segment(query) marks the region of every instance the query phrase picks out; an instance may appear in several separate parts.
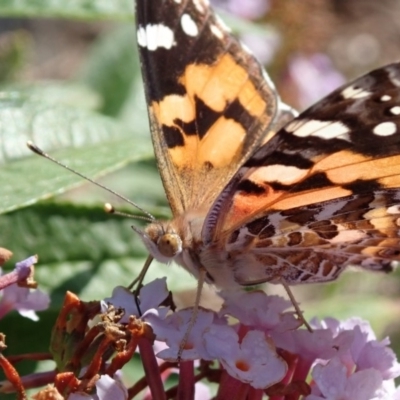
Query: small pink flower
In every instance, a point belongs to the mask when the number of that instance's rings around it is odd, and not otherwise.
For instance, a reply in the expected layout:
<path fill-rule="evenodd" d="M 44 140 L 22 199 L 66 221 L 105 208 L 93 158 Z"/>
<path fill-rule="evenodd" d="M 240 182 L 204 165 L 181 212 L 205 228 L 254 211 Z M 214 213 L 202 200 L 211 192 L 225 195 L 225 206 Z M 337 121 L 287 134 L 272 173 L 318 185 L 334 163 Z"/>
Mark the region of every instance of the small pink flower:
<path fill-rule="evenodd" d="M 387 346 L 391 343 L 387 338 L 382 341 L 371 341 L 366 344 L 360 353 L 358 359 L 355 360 L 358 370 L 362 370 L 372 368 L 380 372 L 383 379 L 392 379 L 400 375 L 400 364 L 397 362 L 395 353 Z"/>
<path fill-rule="evenodd" d="M 18 286 L 17 282 L 27 278 L 31 272 L 31 266 L 37 262 L 37 256 L 33 256 L 16 264 L 15 270 L 1 277 L 4 278 L 3 282 L 7 280 L 9 284 L 5 286 L 1 292 L 0 307 L 0 319 L 10 311 L 15 310 L 25 317 L 35 321 L 39 319 L 35 311 L 39 311 L 47 309 L 51 300 L 48 295 L 39 289 L 31 289 Z"/>
<path fill-rule="evenodd" d="M 322 329 L 317 329 L 312 332 L 304 329 L 301 329 L 292 331 L 280 333 L 275 332 L 271 333 L 273 339 L 276 346 L 288 351 L 293 354 L 297 354 L 306 362 L 310 365 L 317 359 L 328 359 L 336 355 L 339 349 L 335 345 L 335 344 L 332 332 Z"/>
<path fill-rule="evenodd" d="M 168 316 L 164 319 L 160 318 L 154 310 L 146 315 L 143 319 L 150 324 L 158 340 L 165 341 L 168 347 L 157 354 L 157 357 L 166 360 L 176 361 L 182 341 L 189 327 L 189 323 L 193 313 L 193 309 L 189 308 L 174 313 Z M 198 359 L 211 360 L 212 358 L 205 348 L 203 337 L 204 332 L 212 326 L 216 314 L 209 310 L 199 309 L 195 323 L 190 331 L 190 333 L 181 357 L 182 360 L 194 360 Z"/>
<path fill-rule="evenodd" d="M 335 357 L 329 361 L 326 365 L 317 364 L 312 371 L 312 376 L 316 385 L 313 392 L 318 394 L 312 394 L 306 397 L 306 400 L 372 400 L 382 384 L 382 379 L 378 371 L 373 369 L 369 369 L 354 373 L 348 376 L 347 367 L 341 363 L 340 359 Z"/>
<path fill-rule="evenodd" d="M 131 315 L 138 316 L 136 317 L 143 316 L 150 310 L 157 308 L 159 316 L 165 317 L 169 309 L 168 307 L 159 308 L 159 306 L 169 295 L 166 284 L 166 278 L 159 278 L 142 287 L 139 294 L 139 299 L 135 299 L 134 294 L 129 290 L 121 286 L 114 288 L 112 296 L 101 301 L 102 312 L 105 312 L 107 308 L 107 304 L 111 304 L 117 308 L 121 308 L 125 310 L 125 313 L 120 322 L 122 323 L 126 323 Z M 137 302 L 139 302 L 140 308 L 140 313 L 137 307 Z"/>
<path fill-rule="evenodd" d="M 68 396 L 68 400 L 127 400 L 128 398 L 128 392 L 126 388 L 119 379 L 114 379 L 107 375 L 102 375 L 99 380 L 95 384 L 96 390 L 96 394 L 90 394 L 78 392 L 72 394 Z"/>
<path fill-rule="evenodd" d="M 29 277 L 33 275 L 34 264 L 36 264 L 38 260 L 38 256 L 32 256 L 22 261 L 17 263 L 16 264 L 14 270 L 1 276 L 0 279 L 0 289 L 3 289 L 13 284 L 19 283 L 25 281 L 25 284 L 29 278 Z M 1 267 L 0 272 L 1 274 Z"/>
<path fill-rule="evenodd" d="M 97 393 L 99 400 L 107 400 L 111 399 L 116 400 L 124 400 L 128 399 L 128 391 L 119 379 L 114 379 L 107 375 L 102 375 L 99 380 L 95 383 Z"/>
<path fill-rule="evenodd" d="M 383 380 L 392 379 L 400 375 L 400 365 L 397 361 L 395 353 L 388 347 L 391 341 L 387 338 L 381 341 L 377 341 L 374 333 L 368 321 L 365 321 L 359 318 L 353 318 L 340 322 L 332 318 L 319 322 L 319 326 L 328 326 L 335 337 L 334 341 L 336 347 L 342 350 L 340 356 L 343 360 L 350 360 L 349 365 L 356 368 L 358 371 L 372 368 L 380 372 Z"/>
<path fill-rule="evenodd" d="M 252 292 L 228 292 L 219 294 L 226 300 L 221 312 L 233 316 L 239 320 L 241 324 L 250 326 L 267 332 L 274 331 L 281 332 L 291 330 L 298 328 L 301 324 L 292 312 L 285 311 L 292 306 L 290 302 L 278 296 L 267 296 L 263 291 L 256 291 Z"/>
<path fill-rule="evenodd" d="M 226 326 L 223 327 L 214 325 L 204 334 L 205 345 L 210 355 L 219 360 L 230 376 L 248 384 L 257 389 L 261 389 L 266 388 L 282 380 L 285 375 L 287 370 L 287 366 L 284 360 L 277 355 L 275 347 L 273 343 L 264 332 L 256 330 L 248 331 L 245 335 L 242 340 L 232 327 Z"/>

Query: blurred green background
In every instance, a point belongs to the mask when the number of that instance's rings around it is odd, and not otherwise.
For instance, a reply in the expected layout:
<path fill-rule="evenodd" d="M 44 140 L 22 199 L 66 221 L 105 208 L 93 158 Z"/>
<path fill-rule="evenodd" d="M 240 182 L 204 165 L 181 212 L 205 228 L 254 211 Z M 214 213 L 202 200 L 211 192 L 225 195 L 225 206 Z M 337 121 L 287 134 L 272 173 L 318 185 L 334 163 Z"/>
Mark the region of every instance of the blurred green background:
<path fill-rule="evenodd" d="M 1 0 L 0 5 L 0 204 L 0 246 L 14 251 L 14 257 L 4 268 L 11 269 L 16 262 L 34 254 L 40 255 L 35 277 L 41 288 L 51 294 L 52 302 L 48 310 L 40 313 L 40 322 L 32 322 L 13 312 L 0 322 L 0 331 L 7 334 L 8 354 L 47 350 L 51 327 L 56 317 L 66 290 L 74 291 L 84 300 L 100 299 L 109 295 L 114 286 L 129 283 L 144 264 L 146 250 L 129 226 L 140 222 L 108 215 L 103 212 L 103 204 L 108 201 L 121 211 L 136 213 L 130 206 L 68 172 L 29 152 L 24 143 L 30 139 L 62 161 L 133 200 L 158 217 L 166 217 L 170 215 L 153 157 L 136 49 L 133 9 L 131 0 L 90 0 L 75 2 L 56 0 Z M 400 3 L 394 0 L 367 1 L 271 0 L 215 0 L 225 20 L 265 64 L 285 101 L 300 111 L 348 79 L 398 59 L 400 54 Z M 298 287 L 293 290 L 308 318 L 329 316 L 339 318 L 358 316 L 369 320 L 380 337 L 390 335 L 394 347 L 400 355 L 399 292 L 399 274 L 383 275 L 349 270 L 336 283 Z M 191 305 L 195 280 L 179 267 L 154 264 L 147 280 L 164 275 L 179 304 Z M 22 373 L 49 369 L 49 364 L 24 363 Z M 213 292 L 209 289 L 206 293 L 206 304 L 215 304 Z M 281 288 L 266 285 L 267 293 L 282 293 Z"/>

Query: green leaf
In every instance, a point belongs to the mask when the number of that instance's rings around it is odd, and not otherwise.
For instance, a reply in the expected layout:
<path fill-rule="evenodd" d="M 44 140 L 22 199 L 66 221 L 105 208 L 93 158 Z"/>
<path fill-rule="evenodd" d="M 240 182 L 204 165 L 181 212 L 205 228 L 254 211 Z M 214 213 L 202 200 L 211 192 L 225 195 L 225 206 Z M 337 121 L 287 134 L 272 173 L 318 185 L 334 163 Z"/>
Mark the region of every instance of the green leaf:
<path fill-rule="evenodd" d="M 82 181 L 80 178 L 31 153 L 26 146 L 26 141 L 31 140 L 45 150 L 50 151 L 60 160 L 84 174 L 92 178 L 121 167 L 129 162 L 149 157 L 152 153 L 150 141 L 136 134 L 135 129 L 130 129 L 109 118 L 86 111 L 60 105 L 26 99 L 21 95 L 9 95 L 8 97 L 3 94 L 0 104 L 0 138 L 2 145 L 0 156 L 0 184 L 2 188 L 0 199 L 0 212 L 4 212 L 34 203 L 38 200 L 63 191 Z M 64 149 L 57 152 L 52 149 Z"/>
<path fill-rule="evenodd" d="M 143 87 L 133 24 L 122 26 L 112 32 L 102 36 L 94 45 L 85 64 L 77 76 L 78 80 L 98 93 L 103 98 L 102 112 L 111 116 L 118 116 L 126 101 L 132 95 L 131 93 L 143 92 Z M 130 104 L 130 113 L 137 113 L 137 104 Z M 141 100 L 140 111 L 146 110 L 144 100 Z"/>
<path fill-rule="evenodd" d="M 84 300 L 95 300 L 110 296 L 113 288 L 118 285 L 128 285 L 139 273 L 147 256 L 147 251 L 140 239 L 131 228 L 132 220 L 107 214 L 99 207 L 83 207 L 64 204 L 45 203 L 3 215 L 0 221 L 0 246 L 14 251 L 14 257 L 5 267 L 11 268 L 12 264 L 33 254 L 38 254 L 39 261 L 35 268 L 35 276 L 40 288 L 52 294 L 51 309 L 58 309 L 62 303 L 66 289 L 76 293 Z M 160 276 L 168 276 L 168 285 L 171 290 L 196 286 L 196 279 L 190 279 L 188 273 L 175 265 L 169 267 L 165 265 L 153 263 L 145 280 L 149 281 Z"/>
<path fill-rule="evenodd" d="M 129 0 L 95 0 L 77 0 L 73 1 L 53 0 L 21 0 L 17 1 L 13 0 L 2 0 L 0 3 L 0 17 L 38 17 L 79 19 L 94 20 L 108 19 L 121 20 L 127 20 L 132 19 L 133 11 L 133 1 Z"/>
<path fill-rule="evenodd" d="M 0 55 L 0 82 L 4 82 L 15 79 L 18 71 L 20 70 L 23 65 L 29 45 L 31 44 L 29 36 L 26 32 L 19 30 L 17 31 L 13 31 L 2 35 L 2 41 Z"/>
<path fill-rule="evenodd" d="M 53 104 L 65 105 L 88 110 L 97 110 L 101 108 L 102 104 L 102 97 L 88 86 L 78 82 L 56 81 L 40 81 L 33 83 L 16 83 L 4 85 L 0 87 L 0 93 L 1 97 L 12 98 L 15 100 L 19 98 L 26 99 L 36 102 L 45 102 Z"/>

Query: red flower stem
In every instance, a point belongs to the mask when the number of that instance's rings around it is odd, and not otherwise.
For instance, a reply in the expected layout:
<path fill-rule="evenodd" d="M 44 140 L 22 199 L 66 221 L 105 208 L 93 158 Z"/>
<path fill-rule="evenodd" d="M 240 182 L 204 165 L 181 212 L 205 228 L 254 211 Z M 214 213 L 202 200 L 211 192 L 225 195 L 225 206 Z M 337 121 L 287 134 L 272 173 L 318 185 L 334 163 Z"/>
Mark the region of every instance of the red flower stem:
<path fill-rule="evenodd" d="M 103 356 L 107 349 L 110 345 L 111 344 L 111 340 L 109 338 L 105 337 L 100 343 L 95 354 L 94 355 L 91 362 L 82 378 L 83 379 L 90 379 L 99 373 L 101 367 L 103 362 Z"/>
<path fill-rule="evenodd" d="M 74 374 L 73 372 L 62 372 L 64 373 L 59 373 L 55 375 L 54 381 L 54 385 L 55 387 L 58 391 L 60 393 L 66 397 L 71 393 L 77 390 L 81 382 Z"/>
<path fill-rule="evenodd" d="M 216 400 L 227 400 L 225 399 L 234 400 L 246 400 L 250 387 L 249 385 L 242 382 L 232 377 L 224 370 L 221 375 L 221 380 L 216 398 Z"/>
<path fill-rule="evenodd" d="M 122 369 L 122 368 L 132 357 L 133 356 L 137 346 L 138 342 L 138 338 L 134 336 L 132 336 L 130 341 L 128 343 L 125 350 L 123 351 L 118 352 L 112 360 L 111 363 L 107 369 L 106 372 L 109 376 L 113 377 L 117 370 Z"/>
<path fill-rule="evenodd" d="M 312 363 L 308 360 L 304 360 L 300 357 L 298 360 L 297 365 L 295 369 L 293 374 L 292 381 L 304 381 L 306 380 L 311 368 Z"/>
<path fill-rule="evenodd" d="M 27 398 L 21 379 L 18 373 L 12 364 L 5 358 L 3 354 L 0 353 L 0 365 L 3 370 L 6 377 L 10 383 L 11 383 L 15 390 L 17 394 L 17 399 L 20 400 L 26 400 Z M 0 392 L 1 390 L 3 388 L 0 388 Z"/>
<path fill-rule="evenodd" d="M 53 360 L 52 354 L 48 353 L 26 353 L 28 354 L 23 354 L 10 356 L 6 357 L 8 361 L 14 365 L 15 364 L 21 361 L 26 360 L 42 361 L 45 360 Z"/>
<path fill-rule="evenodd" d="M 132 387 L 128 389 L 128 398 L 130 399 L 135 397 L 141 391 L 145 389 L 148 385 L 147 379 L 145 375 L 135 383 Z M 161 375 L 166 371 L 169 369 L 177 367 L 176 363 L 166 362 L 165 362 L 160 365 L 159 370 L 160 375 Z"/>
<path fill-rule="evenodd" d="M 153 400 L 166 400 L 166 396 L 164 390 L 160 372 L 151 342 L 146 338 L 139 338 L 138 345 L 146 377 L 152 396 Z"/>
<path fill-rule="evenodd" d="M 194 361 L 180 361 L 180 371 L 179 378 L 178 391 L 177 400 L 194 400 L 195 391 L 194 384 L 195 386 L 194 375 Z"/>
<path fill-rule="evenodd" d="M 93 341 L 102 331 L 100 327 L 98 326 L 93 326 L 87 333 L 77 347 L 70 361 L 70 364 L 73 370 L 76 370 L 80 368 L 81 360 Z"/>
<path fill-rule="evenodd" d="M 25 389 L 27 389 L 41 387 L 54 382 L 54 379 L 57 373 L 56 371 L 45 371 L 47 372 L 36 373 L 24 376 L 21 379 Z"/>
<path fill-rule="evenodd" d="M 246 400 L 262 400 L 263 394 L 263 390 L 261 389 L 256 389 L 252 387 L 250 387 L 249 390 L 249 392 Z"/>

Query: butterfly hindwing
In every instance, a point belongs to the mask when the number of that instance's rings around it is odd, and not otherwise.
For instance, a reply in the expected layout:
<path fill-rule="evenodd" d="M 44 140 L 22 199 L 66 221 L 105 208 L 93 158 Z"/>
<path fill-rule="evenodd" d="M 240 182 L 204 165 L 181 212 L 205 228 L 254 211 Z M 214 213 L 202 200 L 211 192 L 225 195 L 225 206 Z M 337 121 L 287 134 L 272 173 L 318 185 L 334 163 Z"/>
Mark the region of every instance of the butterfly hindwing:
<path fill-rule="evenodd" d="M 273 212 L 244 225 L 229 235 L 225 248 L 231 258 L 235 257 L 236 268 L 232 271 L 235 281 L 244 285 L 255 284 L 267 281 L 278 283 L 283 279 L 289 284 L 320 282 L 334 280 L 349 265 L 360 266 L 366 269 L 390 272 L 393 268 L 393 261 L 400 262 L 400 208 L 400 188 L 350 196 L 286 210 Z"/>
<path fill-rule="evenodd" d="M 242 164 L 253 152 L 273 122 L 277 109 L 278 99 L 273 86 L 254 57 L 249 54 L 218 17 L 210 9 L 205 0 L 164 0 L 155 7 L 153 1 L 137 1 L 137 34 L 151 125 L 153 143 L 159 168 L 168 199 L 175 217 L 190 209 L 207 208 Z"/>

